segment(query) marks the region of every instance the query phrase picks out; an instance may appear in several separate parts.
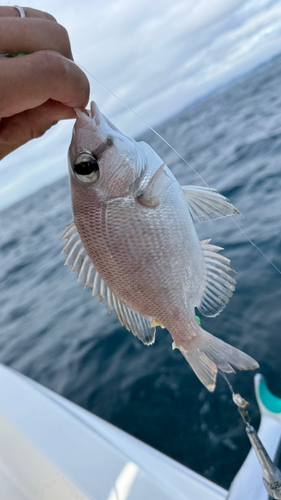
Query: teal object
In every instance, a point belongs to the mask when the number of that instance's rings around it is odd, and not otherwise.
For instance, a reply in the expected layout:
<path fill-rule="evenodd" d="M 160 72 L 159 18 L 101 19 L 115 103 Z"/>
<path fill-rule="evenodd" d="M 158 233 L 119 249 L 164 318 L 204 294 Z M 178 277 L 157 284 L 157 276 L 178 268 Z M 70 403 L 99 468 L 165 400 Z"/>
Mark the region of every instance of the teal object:
<path fill-rule="evenodd" d="M 200 326 L 200 319 L 197 315 L 196 317 L 196 320 L 199 324 Z"/>
<path fill-rule="evenodd" d="M 264 406 L 270 411 L 274 413 L 281 413 L 281 398 L 279 398 L 273 395 L 268 388 L 266 382 L 265 378 L 262 378 L 262 379 L 259 386 L 259 396 Z"/>
<path fill-rule="evenodd" d="M 18 57 L 24 56 L 27 54 L 23 53 L 19 53 L 15 56 Z"/>

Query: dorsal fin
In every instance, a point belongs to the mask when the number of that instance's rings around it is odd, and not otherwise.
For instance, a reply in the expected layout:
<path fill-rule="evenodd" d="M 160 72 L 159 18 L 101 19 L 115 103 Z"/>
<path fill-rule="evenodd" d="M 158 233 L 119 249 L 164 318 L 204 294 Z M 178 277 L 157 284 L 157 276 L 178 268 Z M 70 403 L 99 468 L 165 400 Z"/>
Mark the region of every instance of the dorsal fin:
<path fill-rule="evenodd" d="M 153 325 L 153 318 L 148 316 L 144 316 L 127 306 L 116 296 L 112 292 L 106 284 L 94 266 L 84 247 L 74 221 L 66 227 L 66 231 L 61 239 L 68 239 L 61 252 L 67 255 L 65 265 L 72 265 L 71 272 L 76 271 L 78 275 L 77 281 L 83 282 L 85 287 L 92 286 L 92 296 L 99 296 L 101 303 L 104 297 L 107 302 L 109 312 L 113 308 L 121 324 L 124 326 L 142 341 L 146 346 L 155 342 L 155 325 Z"/>
<path fill-rule="evenodd" d="M 199 186 L 182 186 L 181 188 L 188 202 L 190 212 L 194 220 L 198 222 L 205 222 L 216 219 L 234 215 L 235 214 L 239 214 L 239 211 L 232 205 L 228 199 L 213 189 Z"/>
<path fill-rule="evenodd" d="M 223 250 L 222 248 L 209 244 L 210 240 L 205 240 L 200 242 L 203 253 L 206 271 L 205 286 L 200 302 L 196 305 L 202 314 L 213 317 L 218 315 L 226 305 L 233 293 L 236 283 L 235 279 L 228 274 L 229 271 L 233 271 L 229 265 L 230 263 L 229 259 L 228 259 L 216 252 Z"/>

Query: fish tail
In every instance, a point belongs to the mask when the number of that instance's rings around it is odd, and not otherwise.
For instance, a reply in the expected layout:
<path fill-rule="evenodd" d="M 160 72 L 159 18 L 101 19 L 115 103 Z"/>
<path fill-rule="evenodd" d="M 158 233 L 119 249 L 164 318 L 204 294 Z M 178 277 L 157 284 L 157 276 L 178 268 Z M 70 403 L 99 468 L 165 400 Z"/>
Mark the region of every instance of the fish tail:
<path fill-rule="evenodd" d="M 174 341 L 173 348 L 178 348 L 190 365 L 199 379 L 210 392 L 214 391 L 216 384 L 216 379 L 218 370 L 228 373 L 235 372 L 233 366 L 241 370 L 253 370 L 259 367 L 258 363 L 251 357 L 238 349 L 213 336 L 213 335 L 204 330 L 197 324 L 193 324 L 194 331 L 189 333 L 185 341 L 181 339 L 178 346 Z"/>

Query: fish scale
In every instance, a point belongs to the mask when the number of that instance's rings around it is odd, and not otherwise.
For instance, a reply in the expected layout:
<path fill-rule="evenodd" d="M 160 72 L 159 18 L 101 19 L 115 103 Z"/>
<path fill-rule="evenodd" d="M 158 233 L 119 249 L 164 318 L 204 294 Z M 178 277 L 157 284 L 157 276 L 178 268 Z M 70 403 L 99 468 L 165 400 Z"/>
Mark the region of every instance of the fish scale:
<path fill-rule="evenodd" d="M 69 171 L 74 222 L 68 228 L 64 236 L 68 241 L 63 250 L 67 257 L 66 264 L 72 265 L 79 259 L 78 280 L 93 288 L 92 294 L 106 299 L 109 310 L 114 309 L 121 323 L 148 346 L 154 342 L 156 325 L 167 327 L 173 339 L 173 347 L 179 349 L 203 384 L 212 392 L 215 388 L 217 371 L 234 372 L 233 366 L 243 370 L 258 368 L 258 364 L 248 355 L 229 345 L 202 329 L 195 319 L 195 306 L 206 316 L 216 316 L 225 307 L 235 288 L 235 280 L 230 275 L 230 261 L 220 254 L 221 248 L 210 244 L 210 240 L 199 242 L 193 221 L 203 222 L 239 213 L 229 200 L 213 189 L 195 186 L 181 186 L 161 158 L 145 142 L 137 142 L 121 133 L 99 110 L 95 103 L 91 103 L 91 112 L 76 111 L 78 116 L 69 150 Z"/>
<path fill-rule="evenodd" d="M 178 304 L 180 300 L 182 285 L 183 274 L 179 274 L 180 262 L 177 263 L 177 254 L 180 250 L 180 244 L 168 237 L 167 233 L 159 230 L 167 220 L 167 214 L 157 210 L 148 213 L 142 224 L 138 223 L 138 208 L 133 200 L 130 209 L 130 218 L 126 217 L 127 209 L 121 209 L 111 204 L 110 211 L 111 217 L 108 213 L 107 221 L 113 229 L 115 225 L 116 213 L 120 218 L 120 212 L 123 213 L 124 224 L 121 223 L 117 234 L 117 238 L 111 248 L 115 260 L 121 269 L 122 276 L 127 276 L 130 284 L 120 282 L 120 275 L 116 276 L 116 283 L 112 284 L 112 289 L 135 309 L 145 311 L 150 315 L 154 315 L 161 323 L 166 309 L 165 302 L 172 308 L 174 303 Z M 142 233 L 143 226 L 151 237 L 145 238 Z M 108 280 L 110 280 L 111 272 L 110 269 Z M 172 213 L 170 219 L 174 219 Z M 128 242 L 132 243 L 131 247 Z"/>

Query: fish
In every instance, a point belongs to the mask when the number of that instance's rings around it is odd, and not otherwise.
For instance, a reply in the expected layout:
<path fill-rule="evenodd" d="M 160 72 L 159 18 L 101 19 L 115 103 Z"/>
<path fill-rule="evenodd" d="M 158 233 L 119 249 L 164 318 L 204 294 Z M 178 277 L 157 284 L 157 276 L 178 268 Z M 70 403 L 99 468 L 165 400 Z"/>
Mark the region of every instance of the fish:
<path fill-rule="evenodd" d="M 76 109 L 77 116 L 68 153 L 68 162 L 72 207 L 74 219 L 67 227 L 62 239 L 67 240 L 62 251 L 66 256 L 65 265 L 71 265 L 71 271 L 78 273 L 78 281 L 92 288 L 92 295 L 106 300 L 109 312 L 113 309 L 121 323 L 148 347 L 155 342 L 156 327 L 167 328 L 173 340 L 172 347 L 179 349 L 199 379 L 209 391 L 214 391 L 218 371 L 233 373 L 235 368 L 242 370 L 252 370 L 260 366 L 253 358 L 204 330 L 196 320 L 195 307 L 205 316 L 213 317 L 218 315 L 227 304 L 234 291 L 236 282 L 231 274 L 230 259 L 219 253 L 223 249 L 210 243 L 210 239 L 199 241 L 193 222 L 204 222 L 240 213 L 229 200 L 214 189 L 197 186 L 181 186 L 167 165 L 147 143 L 135 140 L 119 131 L 101 112 L 93 101 L 89 111 Z"/>

